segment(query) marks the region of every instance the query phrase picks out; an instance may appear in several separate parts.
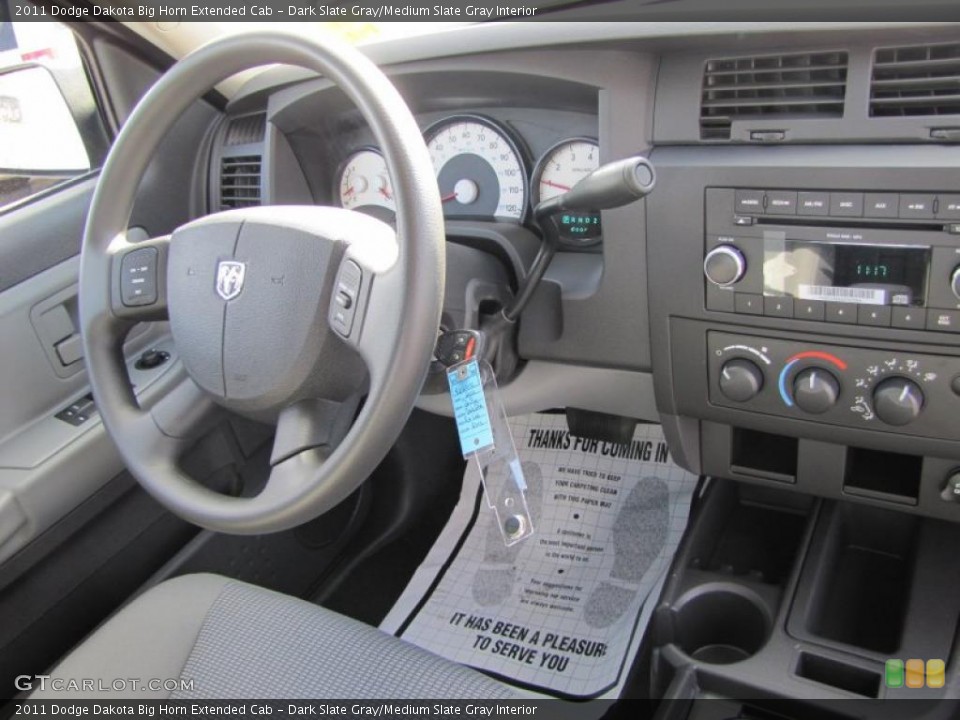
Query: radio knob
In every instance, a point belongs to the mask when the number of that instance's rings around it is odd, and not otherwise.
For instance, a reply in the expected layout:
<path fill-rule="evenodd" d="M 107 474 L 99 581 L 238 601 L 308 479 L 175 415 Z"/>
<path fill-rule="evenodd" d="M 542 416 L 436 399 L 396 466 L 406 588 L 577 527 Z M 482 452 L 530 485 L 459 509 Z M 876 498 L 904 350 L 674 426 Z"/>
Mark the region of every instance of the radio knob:
<path fill-rule="evenodd" d="M 956 298 L 960 301 L 960 266 L 958 266 L 951 272 L 951 289 Z"/>
<path fill-rule="evenodd" d="M 713 249 L 706 255 L 703 267 L 706 278 L 712 283 L 720 287 L 729 287 L 742 279 L 746 271 L 746 261 L 741 251 L 733 245 L 719 245 Z"/>
<path fill-rule="evenodd" d="M 814 414 L 820 414 L 825 412 L 836 404 L 840 391 L 839 382 L 833 374 L 821 368 L 809 368 L 798 373 L 794 380 L 793 389 L 793 395 L 794 401 L 799 408 L 806 412 Z"/>
<path fill-rule="evenodd" d="M 880 420 L 889 425 L 898 426 L 909 424 L 919 417 L 925 401 L 924 393 L 918 385 L 909 379 L 901 377 L 892 377 L 881 382 L 876 388 L 873 395 L 874 409 Z"/>
<path fill-rule="evenodd" d="M 735 358 L 725 363 L 721 369 L 719 381 L 720 390 L 725 397 L 735 402 L 745 402 L 756 396 L 763 387 L 764 379 L 763 371 L 752 361 L 742 358 Z"/>

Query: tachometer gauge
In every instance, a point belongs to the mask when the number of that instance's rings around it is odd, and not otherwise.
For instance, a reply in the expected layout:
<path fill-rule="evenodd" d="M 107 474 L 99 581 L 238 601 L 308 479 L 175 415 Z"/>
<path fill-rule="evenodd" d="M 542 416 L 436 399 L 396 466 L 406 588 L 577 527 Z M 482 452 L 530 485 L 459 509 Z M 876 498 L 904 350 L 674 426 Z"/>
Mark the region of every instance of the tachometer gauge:
<path fill-rule="evenodd" d="M 343 208 L 362 211 L 385 220 L 392 220 L 395 214 L 396 207 L 391 183 L 384 158 L 378 151 L 371 149 L 362 149 L 353 153 L 341 167 L 338 183 L 340 204 Z"/>
<path fill-rule="evenodd" d="M 588 138 L 571 138 L 558 143 L 548 150 L 538 163 L 533 175 L 534 197 L 534 204 L 567 192 L 581 180 L 599 167 L 599 147 L 595 140 Z M 557 219 L 562 239 L 574 244 L 589 244 L 597 241 L 601 236 L 600 214 L 587 212 L 560 214 Z"/>
<path fill-rule="evenodd" d="M 527 180 L 521 154 L 517 146 L 504 131 L 485 119 L 471 116 L 458 116 L 445 119 L 428 131 L 428 147 L 437 175 L 445 216 L 449 218 L 493 218 L 521 221 L 527 206 Z"/>

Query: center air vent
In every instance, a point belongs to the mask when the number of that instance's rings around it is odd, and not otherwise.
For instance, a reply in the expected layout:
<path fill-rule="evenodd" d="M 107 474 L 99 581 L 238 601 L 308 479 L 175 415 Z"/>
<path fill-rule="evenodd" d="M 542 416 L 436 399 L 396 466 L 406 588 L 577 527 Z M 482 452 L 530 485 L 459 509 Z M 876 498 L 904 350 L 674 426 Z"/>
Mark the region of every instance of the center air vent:
<path fill-rule="evenodd" d="M 942 44 L 878 49 L 875 54 L 872 75 L 870 98 L 870 115 L 879 117 L 900 116 L 931 116 L 960 114 L 960 43 Z"/>
<path fill-rule="evenodd" d="M 244 156 L 223 157 L 221 161 L 220 188 L 220 209 L 225 210 L 235 208 L 257 206 L 261 205 L 261 167 L 262 161 L 260 155 L 242 155 Z"/>
<path fill-rule="evenodd" d="M 705 66 L 701 98 L 700 131 L 701 139 L 730 139 L 731 122 L 738 120 L 809 118 L 841 118 L 844 110 L 848 57 L 846 52 L 818 52 L 781 55 L 771 55 L 708 60 Z"/>

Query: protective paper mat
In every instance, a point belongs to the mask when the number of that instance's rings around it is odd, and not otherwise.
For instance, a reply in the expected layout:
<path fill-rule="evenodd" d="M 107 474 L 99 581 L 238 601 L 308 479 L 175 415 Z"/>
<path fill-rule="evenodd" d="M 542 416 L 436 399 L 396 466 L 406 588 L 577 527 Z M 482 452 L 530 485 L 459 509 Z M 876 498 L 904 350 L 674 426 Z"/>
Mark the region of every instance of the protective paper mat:
<path fill-rule="evenodd" d="M 480 476 L 475 461 L 469 462 L 460 500 L 440 537 L 380 628 L 449 659 L 487 672 L 526 690 L 563 697 L 613 697 L 618 694 L 645 631 L 664 576 L 684 530 L 696 477 L 672 463 L 659 425 L 638 425 L 632 443 L 619 445 L 570 437 L 564 415 L 536 414 L 509 419 L 528 485 L 527 498 L 536 534 L 509 549 L 504 546 L 492 513 L 483 500 Z"/>

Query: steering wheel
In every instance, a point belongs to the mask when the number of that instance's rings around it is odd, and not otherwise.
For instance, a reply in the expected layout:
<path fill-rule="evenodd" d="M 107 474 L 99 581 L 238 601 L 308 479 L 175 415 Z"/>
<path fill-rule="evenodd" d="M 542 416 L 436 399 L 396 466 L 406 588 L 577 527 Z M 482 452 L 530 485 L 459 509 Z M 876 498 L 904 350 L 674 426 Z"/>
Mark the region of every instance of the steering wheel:
<path fill-rule="evenodd" d="M 240 534 L 280 531 L 310 520 L 341 502 L 368 477 L 395 441 L 414 406 L 428 368 L 440 318 L 445 268 L 443 215 L 435 175 L 422 135 L 409 109 L 385 75 L 361 53 L 332 37 L 309 38 L 271 31 L 224 38 L 205 45 L 174 65 L 141 100 L 118 136 L 103 167 L 88 216 L 81 254 L 79 301 L 85 355 L 92 388 L 103 422 L 130 471 L 150 494 L 178 516 L 211 530 Z M 138 185 L 163 136 L 189 105 L 220 81 L 240 71 L 277 62 L 316 71 L 340 87 L 358 107 L 382 149 L 396 193 L 397 229 L 365 215 L 343 209 L 291 206 L 261 207 L 215 213 L 177 228 L 171 235 L 134 243 L 125 238 Z M 268 482 L 256 497 L 231 497 L 212 491 L 184 474 L 177 463 L 206 411 L 217 406 L 249 416 L 278 418 Z M 140 407 L 128 377 L 121 345 L 136 321 L 169 319 L 177 351 L 191 380 L 150 407 Z"/>

